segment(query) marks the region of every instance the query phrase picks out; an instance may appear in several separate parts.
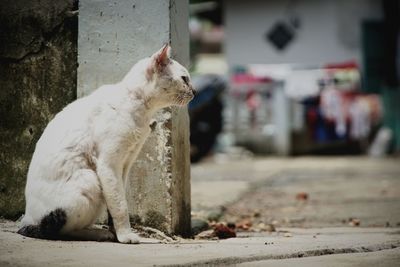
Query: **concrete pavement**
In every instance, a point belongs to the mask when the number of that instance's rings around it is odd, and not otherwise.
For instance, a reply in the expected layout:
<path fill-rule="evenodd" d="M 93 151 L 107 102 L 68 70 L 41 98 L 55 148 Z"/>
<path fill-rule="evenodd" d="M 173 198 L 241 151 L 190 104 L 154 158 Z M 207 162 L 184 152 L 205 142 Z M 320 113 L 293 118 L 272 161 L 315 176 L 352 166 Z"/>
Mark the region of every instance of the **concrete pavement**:
<path fill-rule="evenodd" d="M 388 267 L 399 266 L 400 260 L 400 251 L 399 247 L 394 249 L 389 249 L 380 251 L 359 253 L 328 255 L 317 257 L 297 258 L 274 260 L 268 260 L 249 262 L 237 265 L 241 267 L 289 267 L 293 266 L 300 267 L 321 266 L 328 267 L 360 267 L 371 266 Z"/>
<path fill-rule="evenodd" d="M 345 158 L 267 158 L 248 161 L 217 163 L 207 162 L 192 167 L 192 183 L 193 215 L 200 216 L 223 205 L 226 209 L 221 220 L 228 220 L 252 216 L 257 209 L 259 216 L 250 219 L 267 221 L 272 219 L 276 220 L 276 232 L 239 232 L 237 238 L 222 240 L 200 240 L 182 239 L 174 243 L 162 244 L 147 240 L 147 244 L 131 245 L 111 243 L 56 241 L 37 240 L 23 237 L 15 233 L 17 227 L 15 223 L 7 221 L 0 221 L 0 266 L 200 266 L 223 266 L 228 265 L 251 266 L 398 266 L 400 261 L 400 230 L 398 226 L 400 205 L 400 165 L 398 159 L 375 160 L 361 157 L 349 157 Z M 361 227 L 352 227 L 340 220 L 355 215 L 361 218 Z M 309 195 L 308 201 L 298 201 L 295 196 L 298 191 L 306 191 Z M 296 219 L 302 217 L 301 223 Z"/>
<path fill-rule="evenodd" d="M 376 255 L 386 255 L 386 250 L 393 250 L 387 264 L 382 266 L 391 266 L 394 259 L 399 259 L 398 250 L 392 249 L 400 247 L 400 229 L 384 228 L 364 228 L 350 229 L 346 228 L 306 229 L 289 229 L 293 237 L 284 237 L 282 232 L 267 234 L 253 234 L 249 236 L 217 241 L 183 240 L 178 243 L 162 244 L 151 244 L 131 245 L 112 243 L 53 241 L 38 240 L 24 237 L 14 233 L 16 229 L 15 224 L 2 222 L 1 226 L 0 239 L 0 266 L 38 266 L 111 266 L 115 267 L 130 266 L 220 266 L 244 263 L 259 264 L 254 266 L 269 266 L 271 260 L 294 259 L 310 257 L 318 263 L 322 260 L 315 256 L 336 254 L 368 252 L 376 252 Z M 329 258 L 330 263 L 335 261 Z"/>
<path fill-rule="evenodd" d="M 192 167 L 192 210 L 203 215 L 210 207 L 222 205 L 227 209 L 222 220 L 234 222 L 241 218 L 250 217 L 257 212 L 259 217 L 255 222 L 271 223 L 273 221 L 283 227 L 338 227 L 347 226 L 349 218 L 357 218 L 362 226 L 374 227 L 393 226 L 400 226 L 400 162 L 399 158 L 373 159 L 365 157 L 300 157 L 298 158 L 262 158 L 251 161 L 227 162 L 218 164 L 212 163 L 204 163 Z M 295 197 L 300 193 L 307 193 L 307 200 L 301 202 Z"/>

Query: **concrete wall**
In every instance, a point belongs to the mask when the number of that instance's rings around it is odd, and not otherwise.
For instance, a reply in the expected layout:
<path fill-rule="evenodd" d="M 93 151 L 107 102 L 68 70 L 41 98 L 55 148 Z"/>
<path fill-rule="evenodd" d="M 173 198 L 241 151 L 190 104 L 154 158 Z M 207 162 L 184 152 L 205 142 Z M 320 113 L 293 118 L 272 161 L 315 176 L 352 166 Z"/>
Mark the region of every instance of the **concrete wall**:
<path fill-rule="evenodd" d="M 225 2 L 225 14 L 226 36 L 225 48 L 228 64 L 232 66 L 253 63 L 269 64 L 286 63 L 323 64 L 330 62 L 339 62 L 354 59 L 360 62 L 361 58 L 360 44 L 361 36 L 361 23 L 364 18 L 378 18 L 382 17 L 381 1 L 373 0 L 312 0 L 290 1 L 271 0 L 267 1 L 261 0 L 230 0 Z M 279 51 L 268 42 L 265 36 L 275 22 L 288 19 L 293 14 L 299 17 L 301 24 L 294 41 L 283 51 Z"/>
<path fill-rule="evenodd" d="M 48 121 L 66 105 L 76 98 L 77 36 L 77 18 L 72 15 L 73 0 L 16 0 L 12 1 L 0 1 L 0 165 L 0 217 L 15 218 L 24 213 L 24 190 L 28 166 L 36 143 Z"/>
<path fill-rule="evenodd" d="M 131 1 L 81 0 L 80 4 L 78 48 L 79 46 L 78 96 L 86 95 L 101 85 L 119 81 L 139 59 L 149 56 L 156 51 L 165 43 L 171 42 L 173 57 L 184 65 L 188 65 L 189 56 L 188 13 L 188 2 L 184 0 L 171 0 L 153 1 L 143 0 Z M 187 109 L 166 109 L 158 114 L 156 128 L 147 141 L 131 173 L 131 185 L 128 191 L 130 208 L 132 219 L 168 232 L 186 235 L 190 234 L 190 189 L 188 121 Z"/>

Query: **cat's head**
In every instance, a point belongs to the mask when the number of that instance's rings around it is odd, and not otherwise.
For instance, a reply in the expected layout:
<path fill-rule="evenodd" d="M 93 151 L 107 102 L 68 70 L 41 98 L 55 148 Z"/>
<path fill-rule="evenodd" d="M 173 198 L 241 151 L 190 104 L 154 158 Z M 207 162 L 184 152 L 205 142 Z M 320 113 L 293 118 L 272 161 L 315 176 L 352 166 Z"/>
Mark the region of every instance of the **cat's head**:
<path fill-rule="evenodd" d="M 195 92 L 191 83 L 190 76 L 186 68 L 176 61 L 171 58 L 171 48 L 169 44 L 166 44 L 158 51 L 151 56 L 148 61 L 145 73 L 146 78 L 149 83 L 153 83 L 155 85 L 153 95 L 162 106 L 173 106 L 171 105 L 182 106 L 188 104 L 193 99 Z"/>

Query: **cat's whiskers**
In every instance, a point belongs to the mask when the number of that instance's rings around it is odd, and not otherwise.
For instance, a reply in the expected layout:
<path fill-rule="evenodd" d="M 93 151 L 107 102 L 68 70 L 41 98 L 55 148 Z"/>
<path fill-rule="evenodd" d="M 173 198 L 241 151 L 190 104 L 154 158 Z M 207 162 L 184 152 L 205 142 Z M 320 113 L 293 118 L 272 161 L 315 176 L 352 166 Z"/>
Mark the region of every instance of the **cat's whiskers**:
<path fill-rule="evenodd" d="M 182 99 L 180 94 L 179 94 L 175 95 L 175 97 L 174 102 L 179 105 L 181 105 L 181 103 Z"/>

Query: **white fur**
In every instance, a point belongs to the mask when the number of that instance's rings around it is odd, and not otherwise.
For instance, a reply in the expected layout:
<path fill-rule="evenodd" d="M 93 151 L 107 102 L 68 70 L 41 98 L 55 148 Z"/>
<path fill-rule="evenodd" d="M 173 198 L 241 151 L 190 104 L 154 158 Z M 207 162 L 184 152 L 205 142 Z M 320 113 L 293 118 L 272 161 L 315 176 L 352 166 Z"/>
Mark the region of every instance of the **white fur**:
<path fill-rule="evenodd" d="M 126 181 L 132 164 L 136 158 L 150 132 L 149 123 L 156 111 L 164 107 L 175 105 L 185 105 L 193 98 L 192 86 L 182 80 L 182 76 L 190 77 L 187 70 L 177 62 L 169 58 L 170 48 L 166 46 L 152 56 L 139 61 L 130 71 L 122 81 L 116 84 L 102 86 L 90 95 L 77 100 L 66 107 L 48 124 L 37 144 L 29 169 L 26 188 L 26 212 L 21 225 L 37 225 L 45 215 L 58 208 L 65 210 L 67 215 L 67 224 L 62 228 L 61 233 L 72 233 L 90 227 L 106 206 L 112 215 L 118 241 L 125 243 L 139 243 L 138 237 L 131 232 L 125 190 Z"/>

